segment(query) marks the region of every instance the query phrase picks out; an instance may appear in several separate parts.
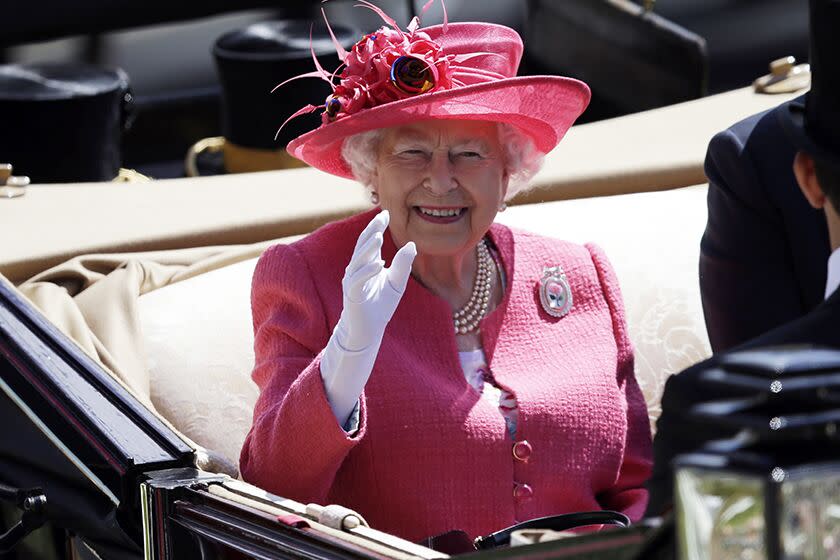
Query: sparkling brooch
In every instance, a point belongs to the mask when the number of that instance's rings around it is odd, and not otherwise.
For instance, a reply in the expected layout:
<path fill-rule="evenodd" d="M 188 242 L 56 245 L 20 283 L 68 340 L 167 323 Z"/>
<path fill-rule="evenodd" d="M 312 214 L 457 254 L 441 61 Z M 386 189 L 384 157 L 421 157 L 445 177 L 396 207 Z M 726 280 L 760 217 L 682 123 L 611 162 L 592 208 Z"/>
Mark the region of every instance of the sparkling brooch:
<path fill-rule="evenodd" d="M 546 267 L 539 283 L 539 289 L 540 299 L 543 309 L 550 315 L 554 317 L 561 318 L 568 314 L 572 307 L 573 303 L 573 295 L 568 281 L 562 267 L 558 265 L 553 267 Z"/>

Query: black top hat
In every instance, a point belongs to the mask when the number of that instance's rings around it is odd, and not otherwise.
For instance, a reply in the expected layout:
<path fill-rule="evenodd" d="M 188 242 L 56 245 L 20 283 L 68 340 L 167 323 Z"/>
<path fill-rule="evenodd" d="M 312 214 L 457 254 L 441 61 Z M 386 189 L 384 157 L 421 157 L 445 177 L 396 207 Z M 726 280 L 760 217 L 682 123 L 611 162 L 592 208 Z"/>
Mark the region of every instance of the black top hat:
<path fill-rule="evenodd" d="M 298 20 L 257 22 L 245 28 L 224 34 L 215 43 L 213 52 L 222 89 L 222 138 L 206 138 L 199 141 L 189 150 L 185 159 L 187 175 L 203 175 L 230 172 L 260 171 L 302 166 L 301 162 L 286 153 L 285 147 L 290 140 L 320 124 L 320 114 L 314 113 L 294 120 L 278 134 L 278 130 L 286 118 L 315 99 L 326 99 L 331 92 L 330 84 L 318 79 L 304 79 L 291 81 L 275 91 L 275 87 L 288 79 L 311 71 L 313 52 L 324 68 L 335 68 L 340 63 L 332 36 L 324 23 Z M 331 25 L 335 40 L 346 49 L 350 48 L 360 36 L 360 31 L 341 25 Z"/>
<path fill-rule="evenodd" d="M 279 127 L 287 117 L 315 99 L 325 99 L 332 92 L 328 83 L 318 79 L 303 79 L 290 82 L 272 93 L 272 89 L 290 77 L 311 71 L 313 51 L 324 68 L 336 68 L 340 62 L 333 42 L 324 23 L 299 20 L 261 22 L 224 35 L 217 40 L 213 50 L 223 90 L 222 133 L 227 140 L 243 147 L 275 150 L 285 148 L 288 141 L 320 124 L 320 115 L 310 115 L 311 123 L 305 117 L 292 122 L 275 138 Z M 352 46 L 361 34 L 357 30 L 341 25 L 331 25 L 337 41 L 345 48 Z"/>
<path fill-rule="evenodd" d="M 12 163 L 16 174 L 28 176 L 35 182 L 108 181 L 117 176 L 121 162 L 121 135 L 129 117 L 131 101 L 126 73 L 118 69 L 106 69 L 75 63 L 0 65 L 0 119 L 3 129 L 0 139 L 0 163 Z"/>
<path fill-rule="evenodd" d="M 791 102 L 785 111 L 779 112 L 781 121 L 790 139 L 798 149 L 806 152 L 816 159 L 831 165 L 840 167 L 840 32 L 840 0 L 810 0 L 810 44 L 811 90 L 806 94 L 805 102 Z"/>

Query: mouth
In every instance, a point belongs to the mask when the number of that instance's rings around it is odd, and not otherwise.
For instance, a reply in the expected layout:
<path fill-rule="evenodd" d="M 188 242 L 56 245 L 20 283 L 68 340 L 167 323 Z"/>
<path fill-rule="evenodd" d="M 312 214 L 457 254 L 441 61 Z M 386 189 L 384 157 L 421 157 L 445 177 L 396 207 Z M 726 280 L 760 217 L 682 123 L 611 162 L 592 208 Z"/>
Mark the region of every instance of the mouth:
<path fill-rule="evenodd" d="M 413 209 L 417 215 L 426 221 L 441 224 L 447 224 L 457 222 L 467 214 L 468 208 L 464 207 L 442 207 L 414 206 Z"/>

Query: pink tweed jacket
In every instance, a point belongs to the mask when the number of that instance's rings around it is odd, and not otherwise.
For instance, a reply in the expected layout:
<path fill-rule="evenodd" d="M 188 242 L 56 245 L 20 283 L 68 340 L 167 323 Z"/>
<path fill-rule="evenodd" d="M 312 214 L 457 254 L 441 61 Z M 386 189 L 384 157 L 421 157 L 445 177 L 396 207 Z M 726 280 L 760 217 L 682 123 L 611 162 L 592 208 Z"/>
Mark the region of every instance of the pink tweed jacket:
<path fill-rule="evenodd" d="M 651 471 L 651 439 L 646 406 L 633 373 L 633 355 L 616 278 L 603 253 L 595 246 L 582 246 L 493 225 L 488 234 L 501 255 L 508 283 L 504 300 L 480 325 L 487 362 L 499 383 L 515 393 L 520 408 L 516 440 L 528 442 L 531 452 L 526 462 L 515 457 L 501 412 L 469 386 L 460 367 L 449 306 L 412 279 L 385 333 L 374 369 L 360 401 L 360 429 L 350 436 L 339 426 L 328 404 L 319 372 L 320 352 L 325 346 L 342 309 L 341 280 L 358 235 L 375 213 L 369 212 L 323 227 L 297 243 L 273 246 L 262 256 L 254 274 L 252 292 L 256 361 L 253 377 L 261 392 L 240 458 L 242 478 L 274 493 L 303 502 L 336 503 L 358 510 L 373 527 L 415 541 L 453 529 L 462 529 L 474 537 L 535 517 L 585 510 L 614 509 L 640 519 L 648 497 L 642 486 Z M 571 313 L 557 320 L 541 308 L 538 286 L 544 267 L 559 265 L 565 270 L 575 301 Z M 389 263 L 396 249 L 387 233 L 382 256 Z"/>

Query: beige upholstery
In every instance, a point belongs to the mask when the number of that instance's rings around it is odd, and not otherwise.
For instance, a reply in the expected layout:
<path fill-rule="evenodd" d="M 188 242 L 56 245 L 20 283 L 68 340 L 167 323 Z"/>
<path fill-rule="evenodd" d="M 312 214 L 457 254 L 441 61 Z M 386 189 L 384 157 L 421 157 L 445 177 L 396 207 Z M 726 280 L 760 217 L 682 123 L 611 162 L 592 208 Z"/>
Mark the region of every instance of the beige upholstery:
<path fill-rule="evenodd" d="M 705 187 L 692 187 L 678 190 L 517 206 L 498 216 L 501 222 L 544 234 L 580 242 L 595 241 L 605 249 L 615 268 L 623 290 L 631 336 L 636 348 L 636 373 L 647 399 L 652 422 L 658 415 L 661 389 L 667 375 L 686 367 L 710 354 L 700 305 L 697 272 L 699 241 L 706 220 Z M 253 361 L 251 322 L 249 302 L 250 279 L 257 259 L 250 259 L 141 295 L 138 306 L 154 406 L 188 437 L 234 461 L 251 422 L 251 410 L 258 393 L 249 376 Z"/>
<path fill-rule="evenodd" d="M 99 183 L 31 186 L 25 197 L 0 201 L 0 225 L 13 236 L 0 246 L 0 273 L 16 283 L 80 254 L 130 252 L 252 242 L 305 233 L 330 220 L 357 212 L 368 204 L 360 186 L 311 169 L 281 171 L 124 184 Z M 537 188 L 517 200 L 531 202 L 680 187 L 704 182 L 702 164 L 710 136 L 744 117 L 776 105 L 795 95 L 755 95 L 749 87 L 715 96 L 634 115 L 573 127 L 559 147 L 546 157 L 546 165 L 534 180 Z"/>
<path fill-rule="evenodd" d="M 183 433 L 198 444 L 218 452 L 238 464 L 238 454 L 250 424 L 258 389 L 249 377 L 254 361 L 252 327 L 250 309 L 250 281 L 257 259 L 252 258 L 149 293 L 139 299 L 138 312 L 146 354 L 151 400 L 157 410 Z"/>

